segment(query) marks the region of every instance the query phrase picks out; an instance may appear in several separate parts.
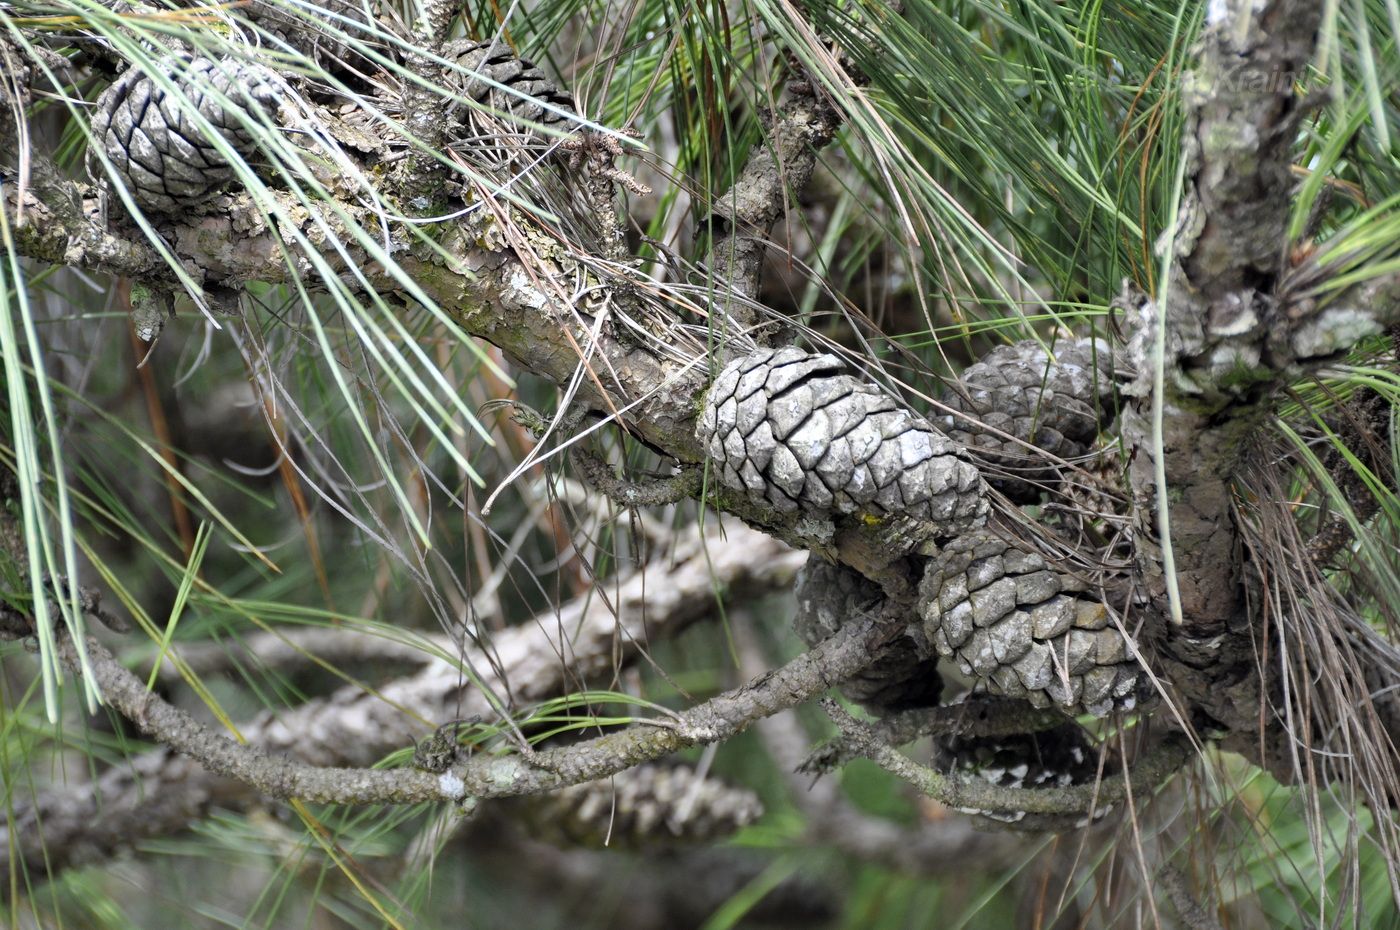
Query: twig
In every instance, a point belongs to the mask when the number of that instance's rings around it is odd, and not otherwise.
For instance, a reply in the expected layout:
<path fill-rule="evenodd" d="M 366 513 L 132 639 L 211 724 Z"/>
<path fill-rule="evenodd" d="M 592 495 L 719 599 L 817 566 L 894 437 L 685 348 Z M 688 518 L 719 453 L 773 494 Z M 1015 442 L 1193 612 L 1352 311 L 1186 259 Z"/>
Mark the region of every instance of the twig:
<path fill-rule="evenodd" d="M 961 703 L 902 711 L 881 719 L 869 726 L 874 738 L 889 746 L 900 746 L 929 735 L 1007 736 L 1053 729 L 1066 721 L 1064 715 L 1054 710 L 1033 708 L 1025 701 L 994 696 L 979 695 L 970 697 Z M 860 756 L 859 744 L 843 733 L 812 752 L 801 763 L 800 770 L 813 774 L 825 774 Z"/>
<path fill-rule="evenodd" d="M 1005 788 L 984 781 L 943 774 L 914 762 L 878 740 L 871 727 L 855 719 L 832 700 L 821 705 L 864 756 L 892 774 L 913 785 L 922 793 L 950 807 L 983 810 L 1009 810 L 1046 814 L 1088 813 L 1098 807 L 1120 801 L 1130 793 L 1137 795 L 1150 791 L 1183 766 L 1190 757 L 1190 745 L 1178 735 L 1169 736 L 1134 762 L 1129 778 L 1122 775 L 1109 776 L 1094 784 L 1028 789 Z"/>
<path fill-rule="evenodd" d="M 1183 923 L 1191 930 L 1222 930 L 1220 923 L 1199 903 L 1191 893 L 1186 877 L 1175 867 L 1167 865 L 1162 867 L 1158 873 L 1158 881 L 1167 893 L 1168 900 Z"/>
<path fill-rule="evenodd" d="M 715 239 L 707 262 L 717 281 L 745 299 L 756 296 L 768 231 L 786 207 L 788 192 L 800 192 L 809 183 L 816 166 L 817 152 L 831 141 L 842 122 L 839 113 L 824 99 L 810 89 L 804 92 L 790 91 L 777 110 L 767 142 L 754 150 L 731 188 L 714 201 L 709 218 Z M 759 322 L 744 301 L 733 301 L 728 311 L 742 324 L 749 327 Z"/>
<path fill-rule="evenodd" d="M 461 780 L 461 797 L 492 798 L 536 793 L 603 777 L 687 747 L 723 741 L 744 730 L 755 721 L 808 700 L 865 668 L 895 630 L 872 623 L 852 624 L 818 646 L 741 687 L 678 715 L 672 725 L 665 727 L 639 727 L 605 735 L 565 748 L 538 752 L 528 760 L 514 756 L 492 758 L 478 757 L 452 769 L 452 774 Z"/>
<path fill-rule="evenodd" d="M 147 689 L 142 681 L 120 664 L 114 655 L 92 637 L 86 645 L 93 681 L 104 702 L 127 718 L 143 733 L 170 748 L 197 761 L 205 771 L 238 779 L 266 797 L 285 799 L 297 798 L 322 803 L 362 804 L 381 803 L 397 804 L 461 798 L 434 775 L 411 769 L 336 768 L 312 766 L 269 755 L 259 748 L 242 745 L 202 724 Z M 65 635 L 58 640 L 59 656 L 76 675 L 81 668 L 72 638 Z"/>
<path fill-rule="evenodd" d="M 609 465 L 585 448 L 575 445 L 570 451 L 570 459 L 582 479 L 589 485 L 623 507 L 630 508 L 662 506 L 690 498 L 700 491 L 703 476 L 701 470 L 694 466 L 683 466 L 678 474 L 650 480 L 644 483 L 628 481 L 615 476 Z"/>
<path fill-rule="evenodd" d="M 864 814 L 846 800 L 837 781 L 830 779 L 813 780 L 799 773 L 809 741 L 796 714 L 784 713 L 762 719 L 756 726 L 774 758 L 787 774 L 791 797 L 808 819 L 804 840 L 814 848 L 835 847 L 846 854 L 909 874 L 932 877 L 960 873 L 969 869 L 992 870 L 1024 859 L 1025 840 L 978 830 L 969 818 L 949 817 L 908 826 Z M 769 664 L 759 651 L 748 624 L 735 624 L 734 633 L 744 673 L 752 675 Z"/>

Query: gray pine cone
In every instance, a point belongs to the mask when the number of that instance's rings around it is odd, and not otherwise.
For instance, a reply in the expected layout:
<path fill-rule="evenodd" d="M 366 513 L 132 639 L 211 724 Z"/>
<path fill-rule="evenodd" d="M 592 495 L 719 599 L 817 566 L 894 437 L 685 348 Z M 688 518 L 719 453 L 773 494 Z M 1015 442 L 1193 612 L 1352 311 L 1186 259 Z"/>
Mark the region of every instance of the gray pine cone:
<path fill-rule="evenodd" d="M 187 101 L 184 106 L 147 72 L 133 66 L 98 97 L 92 124 L 93 137 L 103 148 L 119 181 L 143 210 L 169 214 L 184 212 L 213 198 L 236 177 L 233 169 L 202 129 L 190 107 L 206 119 L 236 152 L 250 155 L 256 148 L 256 141 L 240 119 L 258 119 L 248 109 L 254 101 L 266 113 L 275 113 L 281 93 L 273 74 L 261 66 L 232 60 L 186 59 L 172 57 L 159 63 L 164 75 L 180 88 Z"/>
<path fill-rule="evenodd" d="M 576 111 L 572 96 L 560 88 L 532 63 L 517 56 L 503 41 L 487 42 L 456 40 L 446 46 L 442 57 L 487 80 L 474 79 L 468 74 L 452 74 L 449 78 L 463 81 L 460 94 L 488 108 L 493 114 L 508 115 L 525 131 L 532 124 L 568 129 L 569 115 Z"/>
<path fill-rule="evenodd" d="M 1090 742 L 1082 729 L 1070 722 L 1050 730 L 1035 733 L 993 737 L 953 736 L 937 741 L 941 769 L 948 772 L 977 777 L 997 786 L 1016 789 L 1038 789 L 1090 784 L 1099 777 L 1099 752 Z M 1105 806 L 1087 815 L 1038 814 L 1017 810 L 986 810 L 962 808 L 962 812 L 976 815 L 1026 831 L 1059 832 L 1084 826 L 1106 813 L 1109 808 Z M 1114 768 L 1106 765 L 1102 775 L 1113 774 Z"/>
<path fill-rule="evenodd" d="M 268 36 L 259 39 L 264 46 L 280 50 L 283 44 L 332 70 L 340 63 L 349 63 L 368 69 L 374 66 L 353 50 L 338 34 L 344 33 L 370 44 L 378 42 L 372 10 L 356 0 L 316 0 L 315 7 L 310 9 L 274 0 L 246 0 L 237 8 L 236 13 L 254 24 Z"/>
<path fill-rule="evenodd" d="M 925 635 L 939 655 L 955 659 L 962 671 L 993 693 L 1026 699 L 1036 707 L 1058 706 L 1070 712 L 1104 716 L 1116 710 L 1129 710 L 1150 693 L 1147 675 L 1133 657 L 1127 640 L 1112 623 L 1110 612 L 1103 603 L 1081 594 L 1082 588 L 1074 579 L 1050 569 L 1040 555 L 1018 550 L 987 531 L 979 531 L 955 539 L 928 563 L 920 589 L 919 607 Z"/>
<path fill-rule="evenodd" d="M 746 492 L 752 500 L 784 512 L 905 515 L 933 523 L 946 534 L 982 524 L 988 507 L 980 475 L 954 442 L 874 386 L 846 373 L 837 357 L 786 347 L 758 350 L 725 366 L 707 395 L 697 432 L 725 485 Z"/>
<path fill-rule="evenodd" d="M 797 608 L 793 623 L 798 636 L 811 647 L 833 635 L 846 623 L 878 610 L 884 598 L 879 586 L 845 566 L 828 562 L 817 555 L 811 555 L 795 581 Z M 910 637 L 904 637 L 891 645 L 877 661 L 839 687 L 844 695 L 872 710 L 886 712 L 937 705 L 943 686 L 936 658 L 926 657 L 928 652 Z"/>
<path fill-rule="evenodd" d="M 965 416 L 947 414 L 935 421 L 955 440 L 967 447 L 973 457 L 1013 476 L 988 479 L 993 485 L 1016 501 L 1034 500 L 1039 490 L 1034 484 L 1054 480 L 1054 473 L 1027 448 L 990 430 L 996 430 L 1034 445 L 1056 458 L 1071 459 L 1084 455 L 1100 432 L 1101 418 L 1112 415 L 1113 377 L 1109 347 L 1103 339 L 1060 340 L 1054 347 L 1054 360 L 1036 340 L 999 346 L 968 368 L 942 399 L 944 404 Z"/>
<path fill-rule="evenodd" d="M 756 821 L 764 811 L 756 794 L 710 777 L 701 777 L 694 769 L 681 765 L 643 764 L 604 779 L 521 800 L 523 823 L 535 837 L 559 845 L 602 846 L 606 841 L 611 847 L 644 848 L 670 844 L 706 843 L 721 839 Z"/>

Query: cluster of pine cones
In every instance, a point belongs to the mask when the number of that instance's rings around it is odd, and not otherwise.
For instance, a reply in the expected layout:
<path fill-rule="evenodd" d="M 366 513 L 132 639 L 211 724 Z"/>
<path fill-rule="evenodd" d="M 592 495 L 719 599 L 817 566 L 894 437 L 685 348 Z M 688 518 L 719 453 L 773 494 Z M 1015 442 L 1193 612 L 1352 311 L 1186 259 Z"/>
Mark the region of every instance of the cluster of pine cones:
<path fill-rule="evenodd" d="M 953 659 L 967 676 L 988 691 L 1074 712 L 1101 715 L 1134 707 L 1146 690 L 1131 643 L 1101 599 L 1036 553 L 1019 550 L 987 530 L 988 490 L 966 447 L 976 445 L 984 456 L 1010 456 L 1013 445 L 1049 444 L 1052 458 L 1080 456 L 1098 433 L 1100 412 L 1113 391 L 1105 345 L 1087 340 L 1069 342 L 1053 359 L 1042 346 L 1024 343 L 996 350 L 971 370 L 971 383 L 948 395 L 947 405 L 960 413 L 943 418 L 964 440 L 956 441 L 881 390 L 845 371 L 837 358 L 788 348 L 756 350 L 727 364 L 713 382 L 696 430 L 723 484 L 776 511 L 916 521 L 938 545 L 924 567 L 917 621 L 899 658 L 888 658 L 847 687 L 854 699 L 894 706 L 936 697 L 936 690 L 915 680 L 939 657 Z M 843 622 L 882 600 L 879 588 L 852 572 L 815 559 L 798 584 L 798 633 L 811 643 L 831 634 Z M 995 422 L 994 433 L 972 432 L 983 419 Z M 1044 467 L 1038 481 L 1050 481 L 1054 470 Z"/>
<path fill-rule="evenodd" d="M 707 394 L 697 432 L 721 482 L 765 509 L 817 518 L 912 522 L 934 546 L 923 567 L 917 610 L 905 638 L 847 688 L 852 698 L 883 710 L 937 703 L 941 695 L 938 660 L 950 659 L 979 689 L 1078 714 L 1102 715 L 1132 709 L 1149 691 L 1132 642 L 1107 606 L 1082 582 L 1036 553 L 1017 548 L 987 529 L 992 487 L 1017 503 L 1034 501 L 1062 477 L 1061 463 L 1085 457 L 1112 407 L 1113 379 L 1106 345 L 1078 339 L 1049 349 L 1035 342 L 1001 347 L 967 370 L 960 384 L 942 398 L 944 413 L 930 422 L 877 386 L 846 371 L 837 357 L 789 348 L 755 350 L 723 367 Z M 265 133 L 279 131 L 278 111 L 290 89 L 282 78 L 257 63 L 184 54 L 162 58 L 153 69 L 131 67 L 98 98 L 91 126 L 105 172 L 142 211 L 172 215 L 200 208 L 236 181 L 235 162 L 254 163 Z M 458 40 L 443 47 L 452 92 L 475 105 L 454 105 L 447 115 L 459 137 L 478 140 L 502 132 L 564 127 L 575 109 L 571 97 L 501 42 Z M 798 634 L 811 643 L 881 603 L 881 589 L 855 572 L 814 558 L 798 583 Z M 299 30 L 286 12 L 254 3 L 245 18 L 265 38 L 326 59 L 344 60 L 356 53 L 341 40 L 318 42 L 315 30 Z M 670 783 L 662 771 L 650 783 Z"/>
<path fill-rule="evenodd" d="M 1015 502 L 1028 503 L 1055 489 L 1074 461 L 1083 461 L 1111 412 L 1114 384 L 1107 345 L 1097 340 L 1068 340 L 1050 351 L 1036 342 L 999 347 L 973 366 L 942 399 L 944 414 L 931 423 L 882 390 L 845 371 L 837 358 L 790 348 L 756 350 L 727 364 L 712 384 L 696 429 L 720 482 L 764 508 L 820 518 L 911 522 L 926 540 L 916 607 L 905 633 L 862 673 L 841 686 L 845 695 L 878 713 L 938 704 L 943 690 L 938 660 L 951 660 L 977 691 L 1026 700 L 1031 706 L 1099 717 L 1132 710 L 1152 692 L 1129 631 L 1089 583 L 1034 552 L 1011 543 L 988 527 L 990 485 Z M 943 741 L 941 757 L 950 769 L 1013 787 L 1079 784 L 1098 776 L 1098 758 L 1079 727 L 1070 722 L 1050 732 L 993 739 L 962 737 Z M 813 645 L 850 623 L 879 613 L 886 599 L 881 587 L 854 570 L 813 555 L 797 581 L 795 631 Z M 1025 827 L 1053 829 L 1065 824 L 1014 811 L 977 812 Z"/>

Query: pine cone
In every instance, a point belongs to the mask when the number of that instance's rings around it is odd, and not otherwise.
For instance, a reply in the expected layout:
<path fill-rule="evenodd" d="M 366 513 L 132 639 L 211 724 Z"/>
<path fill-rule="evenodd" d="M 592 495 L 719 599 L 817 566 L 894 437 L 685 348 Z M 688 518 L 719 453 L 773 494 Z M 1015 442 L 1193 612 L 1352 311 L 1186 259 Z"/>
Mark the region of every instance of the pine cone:
<path fill-rule="evenodd" d="M 266 113 L 275 113 L 281 94 L 273 74 L 260 66 L 232 60 L 187 59 L 172 57 L 159 63 L 164 76 L 180 88 L 184 106 L 146 71 L 131 67 L 98 97 L 92 124 L 93 136 L 111 161 L 115 179 L 127 189 L 137 205 L 144 210 L 170 214 L 184 212 L 213 198 L 235 178 L 234 170 L 204 132 L 193 111 L 197 111 L 241 155 L 256 151 L 256 141 L 242 121 L 258 119 L 250 108 L 254 102 Z"/>
<path fill-rule="evenodd" d="M 1114 385 L 1108 344 L 1102 340 L 1080 339 L 1059 342 L 1054 349 L 1054 360 L 1038 342 L 1028 341 L 997 347 L 968 369 L 943 397 L 943 403 L 966 416 L 946 415 L 936 421 L 953 439 L 967 447 L 972 457 L 1013 475 L 988 480 L 1015 501 L 1035 500 L 1040 490 L 1035 485 L 1054 480 L 1055 473 L 1029 449 L 990 430 L 996 430 L 1043 449 L 1050 456 L 1069 460 L 1084 455 L 1099 433 L 1101 417 L 1111 412 Z"/>
<path fill-rule="evenodd" d="M 956 659 L 961 669 L 992 693 L 1025 699 L 1037 707 L 1059 706 L 1070 712 L 1103 716 L 1115 710 L 1129 710 L 1150 693 L 1147 676 L 1134 658 L 1126 637 L 1112 624 L 1109 610 L 1102 602 L 1079 595 L 1083 588 L 1073 579 L 1049 569 L 1041 555 L 1020 551 L 987 531 L 969 533 L 951 542 L 927 565 L 920 589 L 919 609 L 925 633 L 937 654 Z"/>
<path fill-rule="evenodd" d="M 724 484 L 780 511 L 910 516 L 935 524 L 947 534 L 982 524 L 988 508 L 978 470 L 964 458 L 957 444 L 875 387 L 843 372 L 838 358 L 787 348 L 758 350 L 725 366 L 709 391 L 697 430 Z"/>
<path fill-rule="evenodd" d="M 1016 789 L 1031 789 L 1090 784 L 1100 777 L 1099 753 L 1079 726 L 1067 723 L 1053 729 L 1036 733 L 994 737 L 952 736 L 938 741 L 942 769 L 947 772 L 975 776 L 997 786 Z M 962 812 L 976 815 L 1023 830 L 1039 832 L 1058 832 L 1082 827 L 1104 815 L 1109 808 L 1105 806 L 1087 815 L 1036 814 L 1018 810 L 986 810 L 962 808 Z M 1106 765 L 1101 775 L 1113 774 L 1114 768 Z"/>
<path fill-rule="evenodd" d="M 315 7 L 309 10 L 276 0 L 253 0 L 239 9 L 239 13 L 298 52 L 331 71 L 342 63 L 370 72 L 374 65 L 338 36 L 342 32 L 367 44 L 383 46 L 383 40 L 376 36 L 377 26 L 372 11 L 360 0 L 316 0 Z M 379 3 L 371 3 L 371 7 L 378 9 Z"/>
<path fill-rule="evenodd" d="M 764 810 L 755 793 L 709 777 L 702 778 L 692 767 L 645 763 L 608 778 L 569 787 L 549 794 L 521 800 L 523 823 L 537 838 L 560 845 L 600 846 L 646 848 L 671 843 L 706 843 L 721 839 L 756 821 Z"/>
<path fill-rule="evenodd" d="M 508 115 L 525 131 L 531 124 L 567 128 L 575 108 L 572 96 L 560 88 L 532 63 L 517 56 L 503 41 L 485 42 L 457 40 L 446 45 L 442 56 L 483 79 L 474 79 L 468 74 L 451 74 L 448 78 L 462 81 L 461 95 L 475 101 L 495 114 Z"/>
<path fill-rule="evenodd" d="M 811 647 L 833 635 L 846 623 L 878 610 L 884 598 L 879 586 L 847 567 L 829 562 L 812 554 L 796 578 L 795 589 L 797 608 L 793 623 L 798 636 Z M 877 661 L 839 687 L 844 695 L 872 710 L 887 712 L 937 705 L 943 684 L 935 658 L 924 657 L 929 652 L 910 637 L 904 637 L 890 645 Z"/>
<path fill-rule="evenodd" d="M 1088 451 L 1072 475 L 1066 475 L 1059 489 L 1059 496 L 1079 521 L 1093 521 L 1106 518 L 1121 519 L 1129 515 L 1130 509 L 1124 475 L 1124 465 L 1117 441 L 1108 436 L 1105 441 L 1096 442 Z"/>

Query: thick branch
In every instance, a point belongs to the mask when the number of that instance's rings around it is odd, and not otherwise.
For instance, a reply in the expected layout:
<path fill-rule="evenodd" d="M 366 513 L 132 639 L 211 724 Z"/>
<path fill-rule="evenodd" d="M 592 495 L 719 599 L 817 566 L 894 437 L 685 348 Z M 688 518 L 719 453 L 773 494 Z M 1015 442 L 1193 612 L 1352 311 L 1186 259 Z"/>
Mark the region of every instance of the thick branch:
<path fill-rule="evenodd" d="M 1227 483 L 1263 416 L 1280 372 L 1270 341 L 1279 332 L 1273 293 L 1283 255 L 1292 185 L 1288 168 L 1300 111 L 1293 84 L 1310 59 L 1322 9 L 1307 0 L 1276 0 L 1262 5 L 1249 2 L 1222 4 L 1207 31 L 1194 86 L 1185 144 L 1188 167 L 1181 217 L 1173 242 L 1177 257 L 1164 284 L 1165 300 L 1149 306 L 1136 337 L 1140 400 L 1126 429 L 1151 449 L 1151 375 L 1157 366 L 1152 350 L 1159 324 L 1166 327 L 1166 374 L 1162 388 L 1164 463 L 1167 483 L 1174 495 L 1170 520 L 1179 569 L 1181 612 L 1202 634 L 1217 635 L 1240 610 L 1238 542 L 1229 518 L 1231 500 Z M 1148 515 L 1156 510 L 1146 503 L 1158 492 L 1152 458 L 1139 456 L 1133 472 L 1134 487 Z M 1165 582 L 1158 576 L 1152 590 L 1163 599 Z M 1143 560 L 1160 566 L 1160 553 L 1150 552 Z"/>
<path fill-rule="evenodd" d="M 1324 317 L 1289 315 L 1276 292 L 1283 269 L 1291 194 L 1291 152 L 1303 108 L 1293 89 L 1313 54 L 1322 7 L 1307 0 L 1237 0 L 1212 5 L 1196 74 L 1189 85 L 1183 196 L 1168 274 L 1157 300 L 1147 302 L 1137 319 L 1130 354 L 1139 374 L 1123 424 L 1127 446 L 1135 449 L 1130 475 L 1141 527 L 1136 539 L 1139 570 L 1160 617 L 1176 616 L 1176 623 L 1149 624 L 1147 639 L 1156 641 L 1157 667 L 1207 719 L 1205 723 L 1243 734 L 1236 748 L 1247 751 L 1259 724 L 1260 691 L 1242 582 L 1241 543 L 1232 515 L 1235 501 L 1230 481 L 1257 428 L 1265 421 L 1278 388 L 1295 367 L 1349 348 L 1314 340 L 1306 348 L 1295 337 L 1313 324 L 1328 326 Z M 1162 513 L 1170 530 L 1170 551 L 1161 546 Z"/>
<path fill-rule="evenodd" d="M 1266 289 L 1278 277 L 1285 255 L 1285 230 L 1292 203 L 1291 154 L 1301 111 L 1294 89 L 1313 55 L 1323 6 L 1310 0 L 1236 0 L 1212 5 L 1204 47 L 1194 81 L 1188 85 L 1193 124 L 1186 143 L 1195 149 L 1196 163 L 1190 177 L 1182 235 L 1194 238 L 1180 254 L 1185 278 L 1200 290 L 1200 299 L 1216 310 L 1205 326 L 1217 329 L 1225 315 L 1236 316 L 1249 308 L 1238 306 L 1232 314 L 1226 306 L 1240 293 Z"/>
<path fill-rule="evenodd" d="M 22 222 L 16 229 L 16 244 L 20 254 L 55 264 L 68 265 L 117 275 L 162 282 L 168 287 L 174 279 L 155 249 L 145 243 L 109 233 L 100 223 L 98 203 L 82 185 L 55 179 L 56 183 L 48 186 L 33 186 L 21 194 L 17 184 L 5 180 L 0 186 L 0 210 Z"/>

